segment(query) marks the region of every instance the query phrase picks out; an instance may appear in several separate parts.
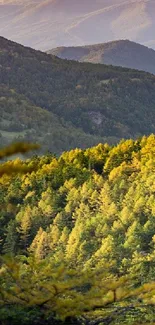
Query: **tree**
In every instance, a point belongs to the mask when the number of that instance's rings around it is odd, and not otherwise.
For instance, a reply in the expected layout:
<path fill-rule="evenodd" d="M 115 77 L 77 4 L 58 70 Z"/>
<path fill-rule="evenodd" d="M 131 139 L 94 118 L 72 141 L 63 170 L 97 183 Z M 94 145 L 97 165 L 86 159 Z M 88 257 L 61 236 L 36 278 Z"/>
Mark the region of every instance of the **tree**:
<path fill-rule="evenodd" d="M 9 221 L 6 231 L 6 236 L 5 241 L 3 247 L 3 253 L 7 254 L 14 255 L 17 253 L 18 247 L 17 243 L 19 238 L 18 239 L 17 229 L 17 225 L 16 221 L 12 220 Z"/>

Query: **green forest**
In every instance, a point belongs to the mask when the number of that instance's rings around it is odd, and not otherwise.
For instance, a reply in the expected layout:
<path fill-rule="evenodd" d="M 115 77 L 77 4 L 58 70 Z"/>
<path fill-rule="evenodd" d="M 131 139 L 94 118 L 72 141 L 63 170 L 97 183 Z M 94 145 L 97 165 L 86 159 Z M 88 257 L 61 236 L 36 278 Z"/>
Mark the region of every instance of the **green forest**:
<path fill-rule="evenodd" d="M 76 149 L 64 152 L 58 157 L 51 153 L 41 156 L 36 155 L 25 160 L 16 159 L 0 163 L 0 205 L 1 209 L 0 220 L 0 319 L 2 325 L 55 325 L 59 324 L 108 325 L 128 324 L 126 325 L 155 324 L 155 165 L 155 135 L 141 137 L 136 139 L 122 140 L 116 145 L 101 143 L 96 146 L 86 149 Z M 27 151 L 36 147 L 17 144 L 13 147 L 0 150 L 0 158 L 8 157 L 12 154 Z"/>
<path fill-rule="evenodd" d="M 123 68 L 98 64 L 82 63 L 71 61 L 63 60 L 45 53 L 28 48 L 0 37 L 0 146 L 15 141 L 22 141 L 39 142 L 41 145 L 41 153 L 44 154 L 49 150 L 54 153 L 60 154 L 64 151 L 77 147 L 82 149 L 94 146 L 101 142 L 102 143 L 116 144 L 123 138 L 134 138 L 155 133 L 155 76 L 145 72 Z"/>

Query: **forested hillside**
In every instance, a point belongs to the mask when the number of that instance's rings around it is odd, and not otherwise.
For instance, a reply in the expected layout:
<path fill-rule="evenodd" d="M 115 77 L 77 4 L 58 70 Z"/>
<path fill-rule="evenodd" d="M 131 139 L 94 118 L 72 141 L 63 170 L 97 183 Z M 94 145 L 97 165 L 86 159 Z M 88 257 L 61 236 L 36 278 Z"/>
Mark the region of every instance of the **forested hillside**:
<path fill-rule="evenodd" d="M 2 259 L 0 271 L 0 303 L 1 307 L 0 318 L 4 324 L 39 324 L 59 324 L 66 319 L 66 324 L 126 324 L 130 325 L 155 324 L 155 285 L 154 281 L 155 273 L 155 253 L 154 249 L 155 237 L 155 223 L 154 219 L 155 211 L 154 196 L 155 172 L 155 135 L 134 140 L 123 140 L 115 147 L 104 144 L 88 149 L 77 149 L 65 152 L 58 158 L 50 155 L 40 157 L 36 156 L 23 162 L 18 159 L 5 163 L 5 168 L 12 169 L 19 164 L 33 170 L 25 175 L 7 175 L 3 173 L 4 165 L 0 167 L 1 178 L 0 197 L 1 214 L 0 219 L 0 249 L 1 255 L 8 254 Z"/>
<path fill-rule="evenodd" d="M 7 40 L 0 37 L 0 89 L 1 93 L 0 102 L 1 119 L 0 124 L 0 129 L 2 137 L 1 142 L 9 141 L 14 138 L 23 137 L 32 141 L 38 141 L 43 145 L 42 147 L 59 153 L 64 150 L 79 147 L 87 147 L 105 141 L 112 143 L 116 142 L 122 138 L 136 137 L 144 134 L 148 135 L 152 132 L 155 132 L 155 76 L 147 73 L 128 69 L 97 64 L 81 63 L 59 59 L 38 51 L 33 50 Z M 18 122 L 16 118 L 17 113 L 19 117 Z"/>
<path fill-rule="evenodd" d="M 0 122 L 0 145 L 3 146 L 13 141 L 17 141 L 25 139 L 27 141 L 40 143 L 41 147 L 39 152 L 46 152 L 50 150 L 55 153 L 59 153 L 67 149 L 73 148 L 77 146 L 83 148 L 91 146 L 96 144 L 104 140 L 103 137 L 100 137 L 87 134 L 80 129 L 74 127 L 69 123 L 68 123 L 51 112 L 50 112 L 43 108 L 37 106 L 24 96 L 19 94 L 14 90 L 2 85 L 0 88 L 0 115 L 1 113 Z"/>
<path fill-rule="evenodd" d="M 127 40 L 119 40 L 105 43 L 84 46 L 70 47 L 58 47 L 47 51 L 47 53 L 58 56 L 59 58 L 71 60 L 76 60 L 81 62 L 85 62 L 98 63 L 116 66 L 119 66 L 146 71 L 155 74 L 155 51 L 152 49 L 137 43 Z"/>

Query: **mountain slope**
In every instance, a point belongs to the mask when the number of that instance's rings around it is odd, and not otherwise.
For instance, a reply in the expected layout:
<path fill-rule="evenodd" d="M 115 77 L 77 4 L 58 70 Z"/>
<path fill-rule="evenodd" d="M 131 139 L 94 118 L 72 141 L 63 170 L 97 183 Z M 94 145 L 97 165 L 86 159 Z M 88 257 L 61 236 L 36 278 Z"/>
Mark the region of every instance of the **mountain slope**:
<path fill-rule="evenodd" d="M 154 0 L 80 0 L 27 0 L 0 0 L 0 35 L 21 43 L 25 45 L 33 47 L 37 49 L 46 50 L 59 46 L 73 46 L 105 42 L 110 40 L 125 39 L 129 39 L 149 46 L 155 49 L 155 39 L 154 35 L 155 23 L 155 4 Z"/>
<path fill-rule="evenodd" d="M 143 70 L 155 74 L 155 51 L 144 46 L 127 40 L 121 40 L 117 41 L 87 46 L 71 47 L 59 47 L 51 50 L 46 53 L 58 56 L 59 58 L 71 60 L 77 60 L 81 62 L 86 62 L 107 64 L 117 66 L 121 66 L 134 69 Z"/>
<path fill-rule="evenodd" d="M 31 129 L 35 130 L 35 139 L 41 139 L 41 143 L 51 150 L 57 148 L 57 152 L 78 146 L 85 147 L 103 141 L 115 142 L 122 138 L 134 137 L 155 132 L 155 77 L 148 73 L 117 67 L 95 64 L 74 62 L 60 59 L 42 52 L 36 51 L 30 48 L 26 48 L 20 45 L 0 37 L 0 84 L 2 88 L 2 96 L 7 98 L 5 105 L 0 105 L 1 113 L 1 125 L 8 124 L 8 122 L 4 123 L 8 112 L 10 92 L 16 92 L 15 100 L 13 96 L 12 101 L 16 100 L 17 105 L 12 105 L 12 111 L 7 119 L 17 116 L 16 111 L 20 110 L 25 115 L 21 121 L 21 124 L 27 123 L 22 129 L 29 129 L 29 140 L 33 139 L 33 134 L 30 133 Z M 3 87 L 9 89 L 8 93 L 4 93 Z M 31 111 L 31 117 L 29 123 L 27 117 Z M 27 104 L 22 104 L 21 95 Z M 40 108 L 40 114 L 36 111 Z M 2 115 L 3 110 L 6 116 Z M 41 132 L 40 137 L 38 132 Z"/>
<path fill-rule="evenodd" d="M 30 324 L 63 325 L 89 325 L 93 324 L 116 325 L 145 325 L 154 324 L 154 307 L 155 219 L 154 191 L 155 177 L 154 169 L 155 163 L 155 134 L 135 141 L 131 140 L 122 141 L 116 146 L 110 147 L 106 144 L 102 144 L 87 150 L 77 149 L 64 153 L 57 159 L 51 155 L 40 157 L 34 157 L 24 162 L 20 161 L 21 168 L 34 168 L 34 172 L 23 175 L 15 175 L 7 177 L 1 177 L 0 207 L 1 211 L 0 218 L 0 255 L 7 254 L 1 258 L 0 270 L 1 278 L 1 300 L 0 317 L 4 325 Z M 1 173 L 5 169 L 10 167 L 10 162 L 0 166 Z M 58 320 L 66 315 L 66 309 L 69 316 L 64 322 Z M 12 169 L 20 162 L 16 159 L 11 165 Z M 78 315 L 84 310 L 84 317 Z M 114 294 L 117 299 L 114 303 Z M 75 318 L 77 312 L 78 318 Z"/>
<path fill-rule="evenodd" d="M 3 145 L 14 141 L 18 141 L 23 140 L 27 141 L 36 142 L 41 145 L 40 153 L 44 153 L 49 150 L 55 153 L 59 153 L 67 149 L 76 147 L 76 146 L 84 148 L 99 142 L 103 140 L 102 138 L 87 134 L 81 130 L 72 126 L 55 115 L 55 114 L 35 105 L 23 95 L 19 95 L 14 89 L 10 89 L 2 85 L 0 87 L 0 146 L 5 146 Z"/>

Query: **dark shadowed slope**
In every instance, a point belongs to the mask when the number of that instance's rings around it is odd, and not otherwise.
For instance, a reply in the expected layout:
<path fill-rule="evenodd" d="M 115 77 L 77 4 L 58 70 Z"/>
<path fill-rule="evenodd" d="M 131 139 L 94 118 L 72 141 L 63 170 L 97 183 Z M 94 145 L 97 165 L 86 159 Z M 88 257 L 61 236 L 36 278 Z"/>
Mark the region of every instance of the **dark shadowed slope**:
<path fill-rule="evenodd" d="M 0 68 L 1 104 L 0 102 L 2 136 L 10 136 L 11 130 L 17 130 L 17 136 L 23 136 L 23 131 L 30 140 L 37 139 L 47 148 L 59 152 L 68 148 L 79 147 L 86 147 L 101 141 L 105 141 L 114 142 L 121 138 L 134 137 L 155 132 L 155 77 L 149 73 L 129 69 L 98 64 L 82 63 L 60 59 L 42 52 L 27 48 L 3 38 L 0 38 Z M 12 126 L 11 120 L 16 124 Z"/>

